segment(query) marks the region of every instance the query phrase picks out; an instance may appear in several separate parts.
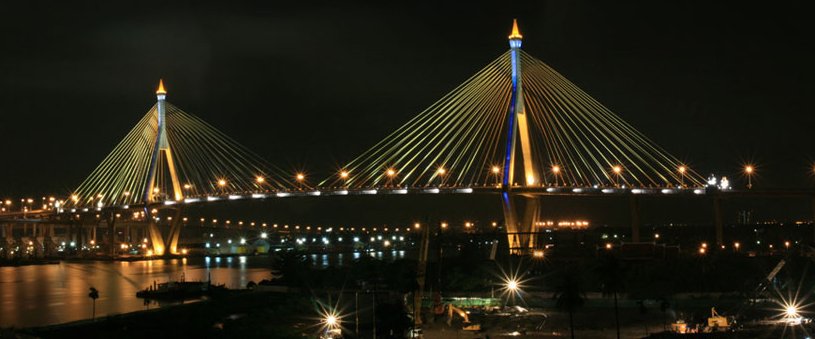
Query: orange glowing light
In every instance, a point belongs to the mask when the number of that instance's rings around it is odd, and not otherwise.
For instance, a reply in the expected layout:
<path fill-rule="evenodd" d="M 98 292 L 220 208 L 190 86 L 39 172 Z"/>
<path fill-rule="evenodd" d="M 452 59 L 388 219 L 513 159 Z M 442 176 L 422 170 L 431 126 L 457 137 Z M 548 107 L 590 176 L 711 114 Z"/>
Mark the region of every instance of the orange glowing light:
<path fill-rule="evenodd" d="M 156 92 L 157 95 L 166 94 L 167 94 L 163 83 L 163 79 L 160 79 L 159 86 Z"/>
<path fill-rule="evenodd" d="M 511 34 L 507 37 L 510 39 L 522 39 L 523 36 L 520 33 L 517 22 L 517 19 L 513 19 L 513 26 Z"/>

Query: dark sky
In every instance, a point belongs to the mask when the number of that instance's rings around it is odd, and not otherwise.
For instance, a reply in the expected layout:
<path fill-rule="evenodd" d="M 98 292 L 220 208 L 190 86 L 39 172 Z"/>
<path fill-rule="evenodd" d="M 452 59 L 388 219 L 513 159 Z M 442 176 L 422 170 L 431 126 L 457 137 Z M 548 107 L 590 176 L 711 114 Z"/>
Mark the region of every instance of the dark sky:
<path fill-rule="evenodd" d="M 0 196 L 69 192 L 79 184 L 155 102 L 154 90 L 159 77 L 166 79 L 170 102 L 206 120 L 283 169 L 303 169 L 318 178 L 365 150 L 507 49 L 506 37 L 513 17 L 519 18 L 526 51 L 545 61 L 662 146 L 703 173 L 736 175 L 742 163 L 755 160 L 759 169 L 756 187 L 811 187 L 815 145 L 810 131 L 815 127 L 811 102 L 813 91 L 813 22 L 803 5 L 777 4 L 753 8 L 705 1 L 654 1 L 630 2 L 568 1 L 501 2 L 478 4 L 419 4 L 399 1 L 390 5 L 279 6 L 273 0 L 249 4 L 192 5 L 130 1 L 114 5 L 103 2 L 72 6 L 61 4 L 5 2 L 0 6 L 0 178 Z"/>

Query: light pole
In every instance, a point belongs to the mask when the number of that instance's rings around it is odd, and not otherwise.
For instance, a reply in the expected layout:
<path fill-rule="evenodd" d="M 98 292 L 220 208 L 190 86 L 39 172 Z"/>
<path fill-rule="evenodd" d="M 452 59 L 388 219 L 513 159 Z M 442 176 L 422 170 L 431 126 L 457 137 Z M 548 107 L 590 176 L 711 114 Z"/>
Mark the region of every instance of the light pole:
<path fill-rule="evenodd" d="M 562 168 L 558 165 L 552 165 L 551 170 L 552 173 L 554 177 L 555 185 L 556 186 L 560 185 L 559 184 L 559 177 L 561 169 Z M 565 187 L 565 183 L 564 181 L 564 185 Z"/>
<path fill-rule="evenodd" d="M 394 177 L 396 176 L 397 172 L 394 168 L 388 168 L 385 173 L 387 177 L 386 187 L 388 187 L 392 186 Z"/>
<path fill-rule="evenodd" d="M 255 181 L 260 191 L 263 191 L 263 186 L 266 181 L 265 177 L 258 175 L 257 177 L 256 175 Z"/>
<path fill-rule="evenodd" d="M 750 165 L 746 165 L 744 168 L 744 172 L 746 175 L 748 179 L 748 183 L 747 188 L 750 189 L 752 188 L 752 176 L 754 172 L 754 166 Z"/>
<path fill-rule="evenodd" d="M 340 178 L 343 182 L 343 188 L 348 188 L 348 184 L 347 184 L 349 177 L 349 172 L 345 170 L 343 170 L 339 172 L 339 176 Z"/>
<path fill-rule="evenodd" d="M 616 165 L 612 167 L 612 171 L 614 175 L 614 186 L 619 187 L 619 180 L 622 172 L 622 168 L 620 165 Z"/>
<path fill-rule="evenodd" d="M 220 189 L 222 194 L 225 193 L 225 189 L 227 184 L 227 181 L 224 179 L 219 179 L 217 184 L 218 184 L 219 189 Z"/>
<path fill-rule="evenodd" d="M 302 173 L 297 173 L 295 177 L 295 178 L 298 183 L 299 189 L 302 190 L 303 190 L 305 186 L 304 181 L 305 183 L 305 175 Z"/>
<path fill-rule="evenodd" d="M 514 301 L 516 294 L 518 294 L 520 290 L 520 285 L 518 281 L 514 278 L 510 278 L 505 280 L 505 284 L 504 289 L 507 291 L 508 295 L 508 303 L 510 298 Z"/>
<path fill-rule="evenodd" d="M 440 187 L 444 185 L 445 173 L 446 175 L 447 171 L 443 166 L 441 166 L 437 169 L 436 173 L 439 178 L 439 184 L 438 186 Z"/>
<path fill-rule="evenodd" d="M 680 175 L 680 187 L 684 187 L 684 177 L 687 170 L 687 167 L 683 165 L 681 165 L 678 167 L 678 171 Z"/>
<path fill-rule="evenodd" d="M 501 170 L 499 166 L 496 165 L 491 167 L 491 173 L 496 179 L 496 186 L 500 186 L 501 179 L 500 174 L 501 174 Z"/>

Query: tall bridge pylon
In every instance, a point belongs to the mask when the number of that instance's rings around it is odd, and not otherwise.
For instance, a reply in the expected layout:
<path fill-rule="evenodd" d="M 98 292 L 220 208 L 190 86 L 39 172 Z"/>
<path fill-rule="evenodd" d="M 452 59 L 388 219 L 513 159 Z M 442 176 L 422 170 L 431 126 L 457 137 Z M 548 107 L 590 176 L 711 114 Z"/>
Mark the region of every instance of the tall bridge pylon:
<path fill-rule="evenodd" d="M 72 209 L 94 210 L 105 212 L 113 243 L 116 214 L 113 210 L 141 208 L 141 217 L 147 223 L 154 254 L 176 253 L 181 230 L 180 213 L 185 203 L 241 192 L 258 192 L 288 190 L 295 186 L 285 173 L 199 118 L 182 110 L 166 101 L 167 92 L 161 80 L 156 92 L 157 102 L 116 147 L 74 191 L 63 208 Z M 162 221 L 158 215 L 159 209 L 174 209 L 175 213 Z"/>
<path fill-rule="evenodd" d="M 157 126 L 155 145 L 151 154 L 147 177 L 147 184 L 143 193 L 145 204 L 144 211 L 145 215 L 151 215 L 150 203 L 155 201 L 159 192 L 154 189 L 156 181 L 157 170 L 159 170 L 158 161 L 162 160 L 166 161 L 168 173 L 171 179 L 173 196 L 176 201 L 183 201 L 183 194 L 167 136 L 166 125 L 166 97 L 167 93 L 164 87 L 163 80 L 160 80 L 158 88 L 156 92 L 157 98 L 156 110 L 155 110 Z M 172 221 L 166 239 L 153 218 L 148 218 L 148 231 L 150 235 L 154 253 L 161 256 L 168 249 L 171 254 L 176 254 L 181 231 L 179 218 L 183 204 L 177 207 L 176 217 Z"/>
<path fill-rule="evenodd" d="M 502 176 L 502 202 L 509 247 L 512 253 L 516 253 L 522 248 L 528 246 L 533 247 L 531 227 L 537 220 L 540 207 L 540 199 L 532 196 L 511 196 L 509 192 L 514 182 L 515 162 L 517 157 L 516 144 L 520 137 L 523 165 L 523 178 L 525 185 L 530 186 L 535 185 L 537 177 L 532 156 L 531 143 L 523 93 L 523 82 L 520 52 L 523 38 L 517 24 L 517 20 L 513 20 L 512 33 L 508 36 L 510 48 L 512 90 L 507 124 L 506 153 L 504 161 Z M 526 201 L 520 220 L 518 215 L 517 202 L 520 198 Z"/>
<path fill-rule="evenodd" d="M 701 176 L 544 62 L 521 50 L 523 39 L 517 21 L 513 21 L 508 50 L 444 96 L 373 146 L 343 166 L 336 174 L 320 183 L 321 187 L 356 189 L 378 188 L 491 187 L 500 190 L 510 248 L 516 253 L 529 250 L 535 242 L 533 227 L 540 211 L 540 202 L 529 193 L 529 188 L 560 190 L 580 190 L 587 187 L 594 189 L 671 188 L 703 187 L 705 181 Z"/>

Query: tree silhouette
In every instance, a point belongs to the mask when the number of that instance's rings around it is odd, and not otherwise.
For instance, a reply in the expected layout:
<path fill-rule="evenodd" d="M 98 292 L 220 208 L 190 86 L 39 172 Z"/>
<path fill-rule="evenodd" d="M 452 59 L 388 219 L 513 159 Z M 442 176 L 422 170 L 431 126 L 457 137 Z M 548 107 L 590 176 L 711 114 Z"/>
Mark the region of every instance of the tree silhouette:
<path fill-rule="evenodd" d="M 88 296 L 93 300 L 92 313 L 92 320 L 95 320 L 95 305 L 96 301 L 99 297 L 99 293 L 98 290 L 93 287 L 90 287 Z"/>
<path fill-rule="evenodd" d="M 597 270 L 599 275 L 599 280 L 601 284 L 601 291 L 604 297 L 613 296 L 614 302 L 614 307 L 616 330 L 617 338 L 620 339 L 620 328 L 618 302 L 618 293 L 622 288 L 622 268 L 619 260 L 613 253 L 606 253 L 600 258 L 600 262 Z"/>
<path fill-rule="evenodd" d="M 574 312 L 581 307 L 582 307 L 585 302 L 585 298 L 580 284 L 580 280 L 577 272 L 570 266 L 567 267 L 563 272 L 561 282 L 557 287 L 554 296 L 556 303 L 556 308 L 569 312 L 569 323 L 571 335 L 571 338 L 574 339 L 574 324 L 573 320 Z"/>

